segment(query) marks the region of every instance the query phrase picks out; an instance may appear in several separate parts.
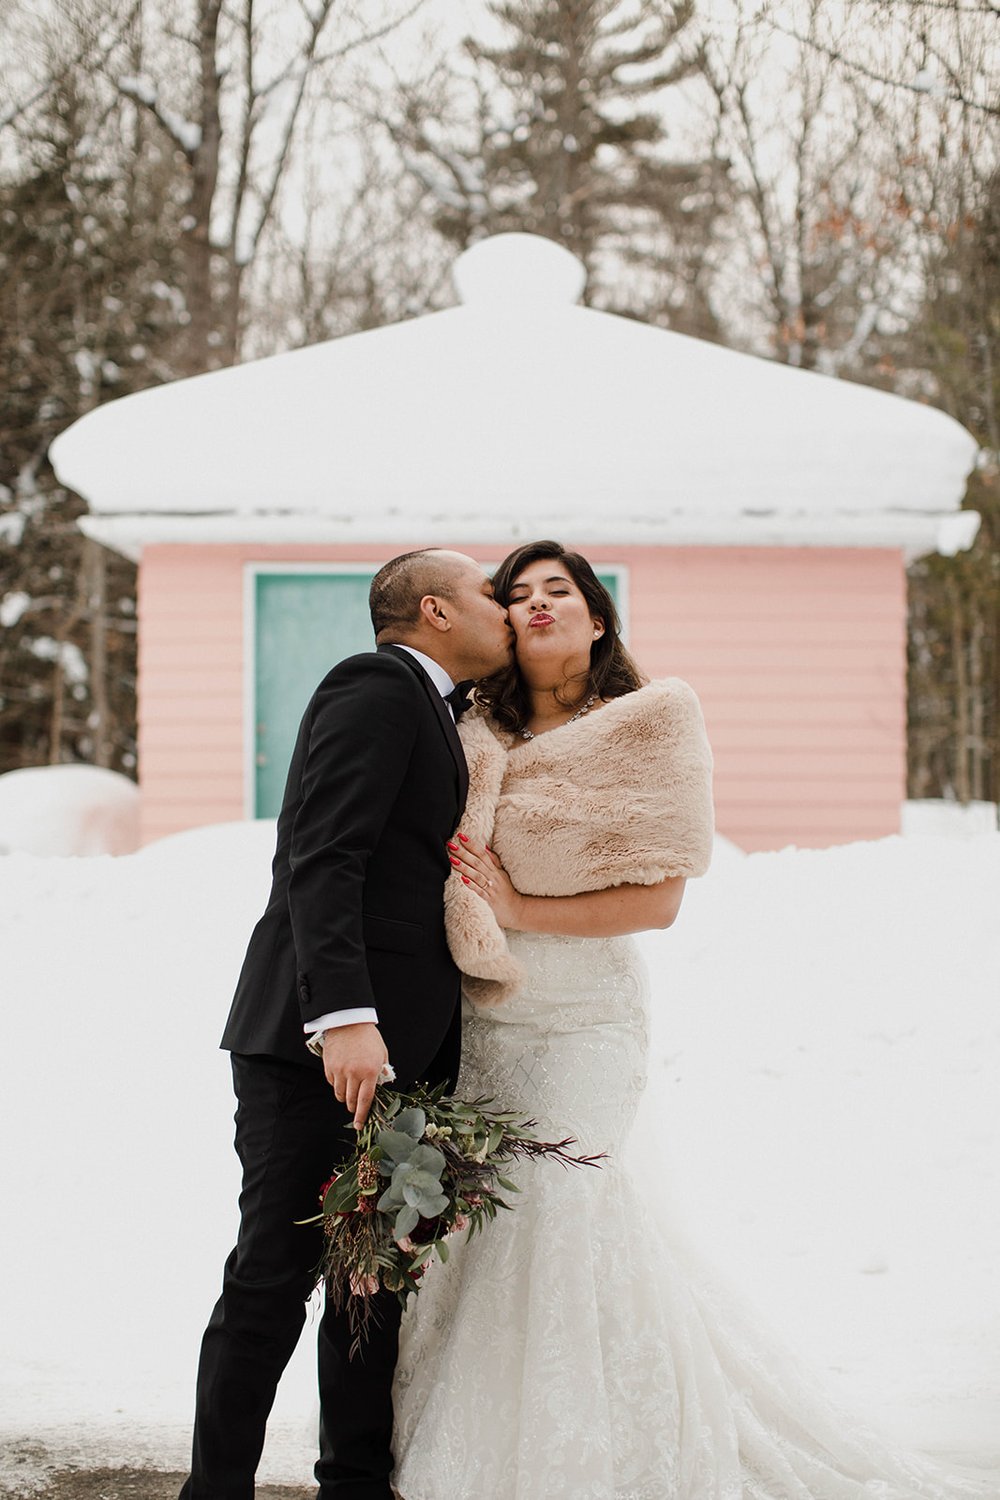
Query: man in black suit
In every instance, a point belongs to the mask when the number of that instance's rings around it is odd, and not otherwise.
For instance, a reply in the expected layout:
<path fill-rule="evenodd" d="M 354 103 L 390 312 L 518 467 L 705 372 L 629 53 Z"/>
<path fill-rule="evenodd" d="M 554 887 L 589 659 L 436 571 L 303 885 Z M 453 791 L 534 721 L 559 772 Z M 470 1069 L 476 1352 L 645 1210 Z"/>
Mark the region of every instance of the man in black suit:
<path fill-rule="evenodd" d="M 322 1247 L 320 1229 L 295 1224 L 317 1212 L 319 1187 L 353 1144 L 352 1130 L 365 1121 L 383 1063 L 391 1062 L 400 1085 L 456 1079 L 460 1052 L 459 976 L 447 950 L 443 922 L 443 887 L 451 868 L 446 847 L 464 808 L 469 775 L 454 724 L 455 683 L 488 675 L 511 660 L 512 634 L 483 569 L 462 554 L 432 549 L 395 558 L 376 575 L 369 595 L 378 650 L 341 661 L 320 684 L 305 713 L 294 750 L 279 820 L 271 896 L 251 938 L 222 1043 L 231 1052 L 236 1100 L 236 1146 L 243 1168 L 240 1231 L 201 1348 L 191 1471 L 181 1500 L 250 1500 L 277 1382 L 298 1340 Z M 328 1305 L 319 1327 L 320 1456 L 316 1469 L 320 1500 L 390 1500 L 392 1401 L 400 1309 L 396 1297 L 382 1291 L 363 1354 L 350 1360 L 348 1319 Z"/>

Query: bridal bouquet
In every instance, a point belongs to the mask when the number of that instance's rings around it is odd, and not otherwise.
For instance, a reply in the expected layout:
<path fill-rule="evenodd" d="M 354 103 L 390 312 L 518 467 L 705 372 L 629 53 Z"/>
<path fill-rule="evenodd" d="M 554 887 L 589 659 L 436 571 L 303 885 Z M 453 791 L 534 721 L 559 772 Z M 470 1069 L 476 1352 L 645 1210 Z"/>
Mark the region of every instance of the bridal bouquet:
<path fill-rule="evenodd" d="M 492 1099 L 460 1100 L 445 1094 L 445 1086 L 402 1093 L 380 1085 L 352 1156 L 320 1190 L 321 1213 L 303 1223 L 322 1222 L 325 1249 L 318 1271 L 337 1307 L 347 1304 L 355 1354 L 366 1331 L 373 1296 L 381 1286 L 396 1293 L 403 1304 L 416 1292 L 432 1255 L 446 1263 L 449 1235 L 465 1230 L 470 1238 L 500 1211 L 512 1208 L 501 1194 L 520 1191 L 503 1170 L 519 1159 L 548 1156 L 568 1165 L 597 1165 L 604 1156 L 573 1156 L 567 1149 L 576 1143 L 571 1137 L 555 1143 L 539 1141 L 532 1131 L 536 1121 L 518 1119 L 516 1113 L 491 1109 Z"/>

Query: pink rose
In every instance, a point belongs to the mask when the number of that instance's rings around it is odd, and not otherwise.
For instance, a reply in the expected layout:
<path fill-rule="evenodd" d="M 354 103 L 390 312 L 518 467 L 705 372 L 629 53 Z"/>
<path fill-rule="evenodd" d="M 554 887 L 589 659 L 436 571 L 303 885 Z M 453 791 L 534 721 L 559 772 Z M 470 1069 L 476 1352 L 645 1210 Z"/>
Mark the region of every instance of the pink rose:
<path fill-rule="evenodd" d="M 379 1290 L 379 1281 L 377 1276 L 373 1275 L 362 1276 L 357 1273 L 352 1273 L 350 1277 L 350 1290 L 352 1295 L 361 1297 L 374 1295 Z"/>

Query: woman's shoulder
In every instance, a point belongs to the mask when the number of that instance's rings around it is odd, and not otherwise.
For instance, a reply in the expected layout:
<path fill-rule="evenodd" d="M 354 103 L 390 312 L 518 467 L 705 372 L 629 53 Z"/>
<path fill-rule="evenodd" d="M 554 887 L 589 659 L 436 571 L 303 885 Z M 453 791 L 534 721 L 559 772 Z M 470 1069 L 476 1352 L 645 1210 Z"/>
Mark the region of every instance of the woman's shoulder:
<path fill-rule="evenodd" d="M 678 759 L 710 763 L 711 754 L 701 708 L 696 692 L 688 682 L 678 676 L 650 680 L 640 688 L 605 705 L 596 717 L 604 732 L 600 736 L 603 748 L 617 757 L 625 754 L 636 766 L 643 765 L 652 776 L 676 764 Z"/>
<path fill-rule="evenodd" d="M 694 688 L 683 678 L 676 676 L 650 679 L 643 687 L 637 690 L 638 694 L 648 693 L 651 701 L 666 703 L 697 703 L 698 699 Z"/>
<path fill-rule="evenodd" d="M 659 724 L 672 718 L 688 718 L 702 715 L 697 693 L 687 681 L 679 677 L 649 679 L 644 685 L 605 704 L 600 711 L 602 716 L 610 711 L 616 720 L 634 720 L 640 723 L 646 721 Z"/>

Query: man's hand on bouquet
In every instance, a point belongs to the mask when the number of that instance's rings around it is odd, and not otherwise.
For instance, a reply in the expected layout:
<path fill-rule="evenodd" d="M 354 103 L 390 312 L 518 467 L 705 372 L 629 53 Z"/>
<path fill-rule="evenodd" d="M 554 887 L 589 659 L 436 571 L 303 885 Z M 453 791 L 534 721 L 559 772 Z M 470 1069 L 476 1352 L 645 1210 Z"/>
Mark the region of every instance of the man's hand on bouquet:
<path fill-rule="evenodd" d="M 339 1101 L 344 1103 L 353 1116 L 353 1126 L 359 1130 L 366 1121 L 380 1076 L 388 1061 L 387 1049 L 377 1025 L 370 1022 L 360 1022 L 326 1030 L 323 1039 L 323 1060 L 326 1077 Z"/>

